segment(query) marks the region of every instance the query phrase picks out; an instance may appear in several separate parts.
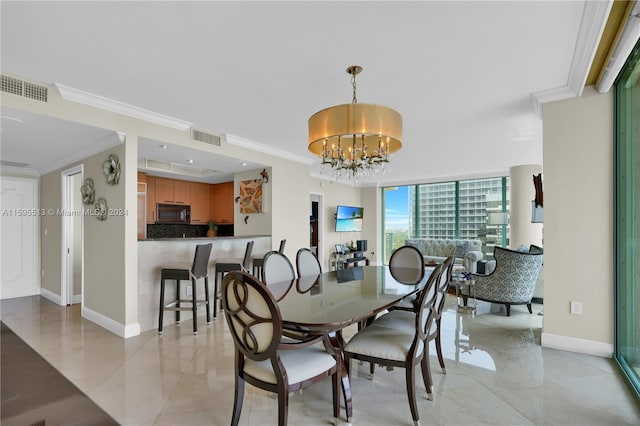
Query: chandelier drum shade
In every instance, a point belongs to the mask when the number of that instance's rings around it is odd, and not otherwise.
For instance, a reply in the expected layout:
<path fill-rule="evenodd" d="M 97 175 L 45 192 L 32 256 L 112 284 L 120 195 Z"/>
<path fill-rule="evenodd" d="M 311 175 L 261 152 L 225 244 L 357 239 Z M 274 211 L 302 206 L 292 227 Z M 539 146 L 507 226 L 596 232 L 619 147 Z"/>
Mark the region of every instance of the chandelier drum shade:
<path fill-rule="evenodd" d="M 308 150 L 321 157 L 322 165 L 330 167 L 338 178 L 344 174 L 348 177 L 365 177 L 372 176 L 384 169 L 385 164 L 389 162 L 389 155 L 399 150 L 402 145 L 402 116 L 396 111 L 383 105 L 357 103 L 355 77 L 363 68 L 356 66 L 347 67 L 347 72 L 352 75 L 353 95 L 353 102 L 349 104 L 336 105 L 322 110 L 312 115 L 309 120 Z"/>

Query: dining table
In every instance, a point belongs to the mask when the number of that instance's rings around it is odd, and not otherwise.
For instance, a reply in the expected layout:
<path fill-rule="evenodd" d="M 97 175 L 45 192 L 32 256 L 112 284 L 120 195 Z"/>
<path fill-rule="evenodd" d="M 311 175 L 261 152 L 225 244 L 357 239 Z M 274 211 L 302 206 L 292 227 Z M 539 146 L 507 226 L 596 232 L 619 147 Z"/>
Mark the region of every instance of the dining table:
<path fill-rule="evenodd" d="M 316 275 L 305 276 L 292 280 L 273 283 L 268 286 L 277 301 L 283 323 L 284 330 L 311 336 L 320 335 L 327 335 L 331 344 L 330 350 L 341 364 L 341 383 L 347 419 L 350 423 L 352 415 L 351 385 L 342 353 L 345 342 L 342 335 L 342 329 L 354 324 L 364 325 L 378 314 L 392 307 L 404 298 L 421 290 L 425 285 L 434 268 L 426 266 L 424 277 L 419 283 L 410 285 L 403 284 L 403 276 L 415 277 L 415 269 L 394 268 L 393 276 L 388 266 L 368 265 L 327 272 Z"/>

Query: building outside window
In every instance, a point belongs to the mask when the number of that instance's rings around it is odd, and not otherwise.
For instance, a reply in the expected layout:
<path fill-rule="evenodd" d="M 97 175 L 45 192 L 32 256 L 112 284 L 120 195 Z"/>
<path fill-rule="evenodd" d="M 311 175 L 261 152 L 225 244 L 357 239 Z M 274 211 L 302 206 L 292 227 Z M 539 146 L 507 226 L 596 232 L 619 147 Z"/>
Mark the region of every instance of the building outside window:
<path fill-rule="evenodd" d="M 494 246 L 498 245 L 504 247 L 508 246 L 508 225 L 487 223 L 489 213 L 507 212 L 508 218 L 509 206 L 509 181 L 508 177 L 478 179 L 383 188 L 384 227 L 384 262 L 387 263 L 393 250 L 405 244 L 406 238 L 469 239 L 480 239 L 483 244 L 482 250 L 485 258 L 492 258 Z"/>

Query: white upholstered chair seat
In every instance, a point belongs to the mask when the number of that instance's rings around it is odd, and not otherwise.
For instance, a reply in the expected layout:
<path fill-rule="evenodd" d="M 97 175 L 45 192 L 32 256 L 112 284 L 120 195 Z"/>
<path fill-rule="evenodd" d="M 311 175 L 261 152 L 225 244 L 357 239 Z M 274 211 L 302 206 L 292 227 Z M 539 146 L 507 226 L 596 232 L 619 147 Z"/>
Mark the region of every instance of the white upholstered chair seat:
<path fill-rule="evenodd" d="M 415 323 L 416 317 L 414 313 L 409 311 L 399 311 L 393 311 L 380 317 L 375 321 L 378 325 L 402 331 L 404 333 L 415 333 Z M 436 329 L 435 323 L 432 322 L 431 329 Z"/>
<path fill-rule="evenodd" d="M 412 311 L 414 310 L 418 301 L 418 296 L 414 294 L 409 296 L 408 296 L 403 299 L 399 302 L 394 305 L 394 309 L 402 309 Z"/>
<path fill-rule="evenodd" d="M 345 351 L 373 357 L 399 361 L 404 361 L 414 340 L 416 331 L 415 322 L 415 313 L 404 311 L 394 311 L 383 316 L 376 320 L 370 325 L 358 332 L 348 343 L 345 347 Z M 419 347 L 415 355 L 421 355 L 423 348 L 423 342 L 418 342 Z"/>
<path fill-rule="evenodd" d="M 289 383 L 298 383 L 314 377 L 336 365 L 336 359 L 326 351 L 322 345 L 315 345 L 307 348 L 292 350 L 280 350 L 280 358 L 286 371 Z M 246 358 L 245 362 L 244 373 L 268 383 L 276 384 L 276 377 L 272 369 L 271 360 L 255 361 Z"/>

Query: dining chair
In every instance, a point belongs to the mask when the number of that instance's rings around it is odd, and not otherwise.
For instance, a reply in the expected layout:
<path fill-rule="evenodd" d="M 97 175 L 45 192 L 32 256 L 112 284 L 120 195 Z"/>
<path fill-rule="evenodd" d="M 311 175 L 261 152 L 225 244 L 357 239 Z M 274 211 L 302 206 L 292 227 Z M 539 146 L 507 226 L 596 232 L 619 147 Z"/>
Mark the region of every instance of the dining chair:
<path fill-rule="evenodd" d="M 433 305 L 436 299 L 436 291 L 443 269 L 443 265 L 438 265 L 429 277 L 419 299 L 419 309 L 416 315 L 412 311 L 394 310 L 376 319 L 372 323 L 355 334 L 344 347 L 343 352 L 348 373 L 351 380 L 351 358 L 391 367 L 398 367 L 405 368 L 406 389 L 411 413 L 415 425 L 419 425 L 419 414 L 416 401 L 415 382 L 415 373 L 416 365 L 420 363 L 424 383 L 429 399 L 433 400 L 431 378 L 429 372 L 429 349 L 426 339 L 433 320 Z"/>
<path fill-rule="evenodd" d="M 317 275 L 322 274 L 322 268 L 320 264 L 319 260 L 315 254 L 311 250 L 307 248 L 302 248 L 297 251 L 296 257 L 296 266 L 298 277 Z"/>
<path fill-rule="evenodd" d="M 434 316 L 426 341 L 428 345 L 430 341 L 435 340 L 436 351 L 439 363 L 443 374 L 446 374 L 444 359 L 442 352 L 441 339 L 441 323 L 442 313 L 445 304 L 449 286 L 451 282 L 454 262 L 454 257 L 450 256 L 442 263 L 443 267 L 437 287 L 436 298 L 433 308 L 434 312 Z"/>
<path fill-rule="evenodd" d="M 331 347 L 327 336 L 323 335 L 296 342 L 283 341 L 283 326 L 280 312 L 276 302 L 268 288 L 255 277 L 243 271 L 232 271 L 224 277 L 222 287 L 222 305 L 235 348 L 235 395 L 231 426 L 237 425 L 240 420 L 243 402 L 245 382 L 263 390 L 277 394 L 278 404 L 278 425 L 283 426 L 287 424 L 289 393 L 308 387 L 328 377 L 332 378 L 332 388 L 334 424 L 337 424 L 340 407 L 340 378 L 341 368 L 334 355 L 329 353 L 324 347 Z"/>
<path fill-rule="evenodd" d="M 278 251 L 271 251 L 265 254 L 262 270 L 262 277 L 261 275 L 262 282 L 268 286 L 274 283 L 286 281 L 292 281 L 296 278 L 295 271 L 291 262 L 286 255 Z"/>
<path fill-rule="evenodd" d="M 389 271 L 396 281 L 409 285 L 414 285 L 418 283 L 423 279 L 425 272 L 425 265 L 424 258 L 420 250 L 414 246 L 410 245 L 406 245 L 396 249 L 392 254 L 389 261 Z M 393 310 L 404 310 L 416 312 L 420 293 L 416 293 L 402 300 L 391 308 Z"/>
<path fill-rule="evenodd" d="M 264 257 L 264 255 L 260 256 L 253 257 L 252 262 L 252 267 L 253 275 L 257 277 L 261 277 Z M 284 250 L 286 242 L 286 239 L 281 239 L 278 251 L 284 254 Z"/>
<path fill-rule="evenodd" d="M 214 292 L 215 296 L 214 301 L 214 307 L 213 311 L 215 320 L 217 317 L 217 307 L 220 296 L 219 289 L 220 291 L 220 280 L 223 279 L 226 273 L 234 271 L 242 271 L 249 272 L 251 261 L 251 256 L 254 244 L 254 241 L 249 241 L 246 246 L 245 252 L 243 258 L 222 259 L 215 261 L 215 285 Z"/>
<path fill-rule="evenodd" d="M 281 299 L 292 289 L 296 278 L 293 266 L 287 256 L 278 251 L 271 251 L 264 255 L 264 261 L 262 271 L 262 281 L 270 290 L 277 301 Z M 297 340 L 302 340 L 306 338 L 306 334 L 304 333 L 292 330 L 286 330 L 282 333 L 288 337 Z"/>
<path fill-rule="evenodd" d="M 171 310 L 175 311 L 175 319 L 176 323 L 180 323 L 180 311 L 189 310 L 193 312 L 193 334 L 197 334 L 197 309 L 201 306 L 205 305 L 207 325 L 211 322 L 208 280 L 208 267 L 209 259 L 212 248 L 212 243 L 196 245 L 194 259 L 192 263 L 182 262 L 172 263 L 165 265 L 161 268 L 160 298 L 159 310 L 158 329 L 159 334 L 163 334 L 163 315 L 165 310 Z M 165 280 L 172 279 L 176 281 L 176 298 L 169 303 L 165 303 Z M 180 284 L 182 280 L 191 280 L 191 299 L 181 299 L 181 288 Z M 196 284 L 198 279 L 204 279 L 204 299 L 197 299 L 197 288 Z M 186 302 L 189 306 L 180 305 Z"/>

